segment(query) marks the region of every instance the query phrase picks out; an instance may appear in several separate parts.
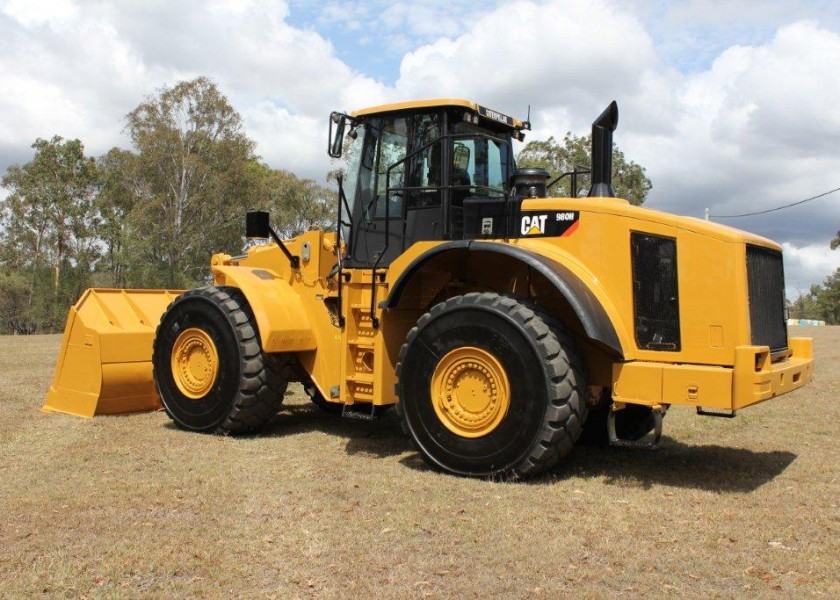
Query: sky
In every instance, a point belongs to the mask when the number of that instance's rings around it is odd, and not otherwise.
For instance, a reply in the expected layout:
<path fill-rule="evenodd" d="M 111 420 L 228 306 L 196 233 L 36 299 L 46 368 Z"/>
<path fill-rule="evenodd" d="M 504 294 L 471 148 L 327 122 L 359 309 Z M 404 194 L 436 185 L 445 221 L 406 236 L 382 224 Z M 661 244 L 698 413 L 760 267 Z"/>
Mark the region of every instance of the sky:
<path fill-rule="evenodd" d="M 212 78 L 244 118 L 246 132 L 257 144 L 257 152 L 268 165 L 321 181 L 332 165 L 326 154 L 327 116 L 333 110 L 347 111 L 392 101 L 438 97 L 463 97 L 523 119 L 531 109 L 531 140 L 588 133 L 591 122 L 613 98 L 619 104 L 620 118 L 614 141 L 627 157 L 644 166 L 653 185 L 645 207 L 701 218 L 709 207 L 713 220 L 763 235 L 784 245 L 788 297 L 794 297 L 840 267 L 840 252 L 827 246 L 840 227 L 840 192 L 767 215 L 732 219 L 715 217 L 761 211 L 809 198 L 840 186 L 840 1 L 591 0 L 407 0 L 224 0 L 212 1 L 0 0 L 0 171 L 32 159 L 35 138 L 79 138 L 94 157 L 115 146 L 131 148 L 125 130 L 125 115 L 160 88 L 202 75 Z"/>

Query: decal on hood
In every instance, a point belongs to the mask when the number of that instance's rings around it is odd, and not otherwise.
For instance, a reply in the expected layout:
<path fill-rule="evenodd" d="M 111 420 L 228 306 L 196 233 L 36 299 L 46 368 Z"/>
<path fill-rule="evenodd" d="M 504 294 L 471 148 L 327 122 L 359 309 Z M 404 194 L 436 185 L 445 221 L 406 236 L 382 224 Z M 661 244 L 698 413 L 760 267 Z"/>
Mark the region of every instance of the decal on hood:
<path fill-rule="evenodd" d="M 558 237 L 571 235 L 578 227 L 580 215 L 578 211 L 564 211 L 521 211 L 520 234 L 524 237 Z"/>

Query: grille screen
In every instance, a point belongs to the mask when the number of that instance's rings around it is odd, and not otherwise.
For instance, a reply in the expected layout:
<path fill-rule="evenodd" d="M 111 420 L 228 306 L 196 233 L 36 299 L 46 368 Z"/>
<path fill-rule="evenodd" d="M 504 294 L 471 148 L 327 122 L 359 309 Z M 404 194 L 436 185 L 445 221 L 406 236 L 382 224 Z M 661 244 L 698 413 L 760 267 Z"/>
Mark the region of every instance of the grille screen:
<path fill-rule="evenodd" d="M 751 332 L 751 340 L 753 345 L 769 346 L 772 352 L 786 349 L 788 344 L 785 317 L 785 304 L 782 254 L 777 251 L 755 246 L 748 245 L 746 251 Z"/>
<path fill-rule="evenodd" d="M 680 333 L 678 288 L 676 254 L 676 239 L 640 233 L 631 233 L 631 240 L 634 298 L 635 332 L 637 346 L 641 349 L 672 351 L 680 351 Z"/>

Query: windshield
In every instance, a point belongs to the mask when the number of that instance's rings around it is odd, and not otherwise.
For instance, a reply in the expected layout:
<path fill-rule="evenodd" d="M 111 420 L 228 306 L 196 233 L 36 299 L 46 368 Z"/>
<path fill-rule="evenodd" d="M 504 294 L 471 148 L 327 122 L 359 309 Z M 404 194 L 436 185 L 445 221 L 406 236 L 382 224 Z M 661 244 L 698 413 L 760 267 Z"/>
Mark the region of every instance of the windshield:
<path fill-rule="evenodd" d="M 359 168 L 362 156 L 362 149 L 366 133 L 365 128 L 367 127 L 363 124 L 355 128 L 355 137 L 348 134 L 345 138 L 343 157 L 345 164 L 343 168 L 344 179 L 342 187 L 348 203 L 347 207 L 351 208 L 357 193 Z M 341 235 L 345 242 L 349 244 L 349 225 L 341 225 Z M 346 207 L 342 204 L 341 211 L 343 223 L 350 223 L 351 215 L 347 213 Z"/>

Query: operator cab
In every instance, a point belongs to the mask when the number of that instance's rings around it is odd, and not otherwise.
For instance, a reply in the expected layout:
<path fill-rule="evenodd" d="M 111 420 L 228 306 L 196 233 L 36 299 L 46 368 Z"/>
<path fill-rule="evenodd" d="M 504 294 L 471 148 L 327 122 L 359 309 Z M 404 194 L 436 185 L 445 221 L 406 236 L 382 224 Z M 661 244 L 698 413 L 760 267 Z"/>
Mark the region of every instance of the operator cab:
<path fill-rule="evenodd" d="M 358 111 L 349 115 L 334 112 L 331 117 L 329 154 L 334 157 L 345 156 L 346 164 L 342 187 L 346 202 L 340 211 L 342 236 L 348 248 L 345 263 L 347 267 L 370 268 L 385 267 L 416 241 L 464 239 L 464 207 L 483 202 L 503 201 L 509 190 L 509 182 L 515 169 L 511 139 L 522 139 L 529 124 L 465 100 L 432 100 L 388 105 Z M 345 123 L 351 125 L 345 141 Z"/>

